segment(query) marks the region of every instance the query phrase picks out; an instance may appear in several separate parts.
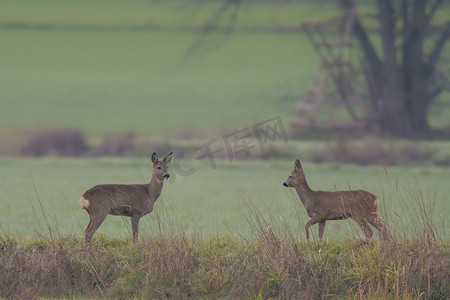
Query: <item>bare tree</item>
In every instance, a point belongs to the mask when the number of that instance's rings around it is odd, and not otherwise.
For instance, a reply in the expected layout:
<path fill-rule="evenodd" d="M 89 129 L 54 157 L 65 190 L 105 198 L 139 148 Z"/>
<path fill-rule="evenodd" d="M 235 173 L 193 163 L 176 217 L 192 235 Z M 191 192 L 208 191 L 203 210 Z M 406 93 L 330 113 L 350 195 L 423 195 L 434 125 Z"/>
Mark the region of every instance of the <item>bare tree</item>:
<path fill-rule="evenodd" d="M 364 26 L 359 17 L 355 0 L 337 0 L 343 16 L 338 27 L 343 37 L 340 42 L 323 40 L 318 43 L 311 39 L 317 51 L 321 42 L 327 50 L 318 52 L 326 72 L 316 77 L 322 81 L 317 85 L 321 91 L 314 106 L 302 101 L 298 107 L 313 110 L 310 114 L 314 118 L 306 123 L 320 128 L 316 122 L 320 107 L 324 106 L 329 93 L 322 91 L 328 88 L 331 81 L 338 99 L 335 103 L 347 110 L 351 120 L 350 127 L 375 129 L 389 135 L 400 137 L 412 137 L 429 135 L 432 131 L 428 119 L 429 110 L 431 105 L 443 91 L 450 90 L 448 69 L 443 62 L 443 53 L 450 36 L 450 17 L 443 21 L 436 20 L 436 12 L 446 5 L 447 10 L 449 0 L 375 0 L 377 13 L 378 28 L 369 28 Z M 244 3 L 252 4 L 255 0 L 224 0 L 222 5 L 207 23 L 202 34 L 189 49 L 182 61 L 205 46 L 204 39 L 222 16 L 228 11 L 232 11 L 230 23 L 225 35 L 231 33 L 240 11 L 239 7 Z M 312 36 L 323 33 L 324 24 L 310 24 L 304 24 L 303 29 Z M 348 46 L 358 51 L 359 55 L 352 55 L 362 59 L 357 63 L 343 58 L 343 48 Z M 298 119 L 293 122 L 305 126 L 304 120 Z M 357 42 L 348 41 L 349 32 Z M 311 90 L 305 98 L 311 100 Z M 372 32 L 379 33 L 379 40 Z M 339 51 L 331 50 L 338 45 Z M 333 126 L 321 126 L 326 129 Z"/>
<path fill-rule="evenodd" d="M 378 50 L 374 41 L 368 33 L 368 29 L 364 27 L 356 13 L 353 23 L 353 34 L 359 43 L 363 58 L 363 66 L 367 85 L 367 91 L 369 96 L 371 117 L 369 120 L 374 122 L 382 132 L 397 136 L 410 137 L 429 134 L 431 130 L 428 120 L 428 114 L 430 106 L 440 93 L 449 88 L 447 75 L 441 70 L 440 64 L 445 46 L 450 37 L 450 18 L 440 25 L 433 21 L 437 10 L 448 0 L 376 0 L 381 46 Z M 356 11 L 356 5 L 354 0 L 339 0 L 340 7 L 345 11 L 349 10 Z"/>

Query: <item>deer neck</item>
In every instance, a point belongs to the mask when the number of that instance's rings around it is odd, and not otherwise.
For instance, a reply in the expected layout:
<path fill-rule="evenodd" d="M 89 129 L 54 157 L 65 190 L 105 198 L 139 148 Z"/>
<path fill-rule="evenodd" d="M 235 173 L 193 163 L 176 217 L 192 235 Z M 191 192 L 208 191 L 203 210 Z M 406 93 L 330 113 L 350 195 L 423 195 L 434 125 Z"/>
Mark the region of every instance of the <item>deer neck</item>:
<path fill-rule="evenodd" d="M 305 178 L 296 186 L 296 190 L 300 199 L 305 206 L 311 201 L 312 201 L 312 199 L 311 195 L 313 191 L 310 188 Z"/>
<path fill-rule="evenodd" d="M 162 191 L 164 181 L 159 179 L 155 177 L 157 176 L 152 176 L 152 178 L 149 184 L 150 197 L 151 197 L 153 201 L 156 201 L 160 195 Z"/>

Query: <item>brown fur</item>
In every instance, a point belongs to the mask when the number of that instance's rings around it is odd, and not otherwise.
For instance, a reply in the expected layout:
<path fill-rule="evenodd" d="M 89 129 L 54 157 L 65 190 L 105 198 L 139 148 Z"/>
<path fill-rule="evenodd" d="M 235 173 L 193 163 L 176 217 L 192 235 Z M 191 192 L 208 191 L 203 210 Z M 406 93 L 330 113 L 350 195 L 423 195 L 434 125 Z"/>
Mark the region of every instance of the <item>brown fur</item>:
<path fill-rule="evenodd" d="M 387 238 L 387 231 L 385 227 L 377 213 L 379 201 L 377 197 L 373 194 L 363 190 L 326 192 L 328 191 L 315 191 L 311 190 L 306 180 L 303 168 L 298 158 L 295 162 L 294 169 L 283 185 L 289 187 L 295 188 L 311 220 L 306 223 L 305 227 L 307 240 L 309 237 L 309 227 L 319 222 L 319 239 L 322 240 L 326 222 L 328 220 L 341 220 L 350 218 L 356 221 L 362 229 L 366 238 L 366 243 L 372 237 L 373 233 L 369 226 L 369 224 L 375 227 L 382 234 L 384 238 Z"/>
<path fill-rule="evenodd" d="M 109 214 L 116 215 L 131 217 L 133 241 L 137 243 L 138 237 L 138 224 L 141 217 L 151 212 L 155 202 L 160 195 L 163 187 L 163 181 L 170 177 L 167 164 L 169 163 L 172 157 L 172 153 L 168 154 L 162 161 L 159 161 L 156 153 L 153 153 L 152 158 L 153 167 L 152 178 L 149 184 L 104 184 L 95 186 L 84 193 L 80 201 L 82 209 L 86 209 L 90 217 L 90 221 L 85 231 L 85 235 L 86 245 L 90 245 L 91 237 Z"/>

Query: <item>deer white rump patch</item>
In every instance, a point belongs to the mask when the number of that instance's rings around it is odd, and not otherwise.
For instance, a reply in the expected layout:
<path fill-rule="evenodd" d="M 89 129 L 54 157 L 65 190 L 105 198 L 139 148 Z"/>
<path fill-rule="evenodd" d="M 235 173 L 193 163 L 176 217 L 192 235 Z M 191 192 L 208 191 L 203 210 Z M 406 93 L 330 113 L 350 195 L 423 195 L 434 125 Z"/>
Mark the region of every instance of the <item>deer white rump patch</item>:
<path fill-rule="evenodd" d="M 85 197 L 81 197 L 80 201 L 79 199 L 80 204 L 82 207 L 82 209 L 87 209 L 89 206 L 89 200 L 84 198 Z"/>

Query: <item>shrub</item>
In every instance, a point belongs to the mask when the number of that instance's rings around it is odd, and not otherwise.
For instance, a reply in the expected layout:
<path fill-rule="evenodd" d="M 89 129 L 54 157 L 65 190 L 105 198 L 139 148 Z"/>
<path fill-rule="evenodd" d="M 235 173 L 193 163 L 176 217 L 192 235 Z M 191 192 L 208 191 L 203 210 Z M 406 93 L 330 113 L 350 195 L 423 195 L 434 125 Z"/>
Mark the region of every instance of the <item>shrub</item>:
<path fill-rule="evenodd" d="M 86 154 L 89 150 L 89 148 L 82 133 L 78 130 L 66 129 L 59 130 L 53 129 L 51 130 L 45 130 L 33 132 L 26 137 L 19 149 L 19 154 L 27 156 L 80 156 Z"/>
<path fill-rule="evenodd" d="M 136 150 L 136 146 L 134 141 L 135 137 L 135 133 L 129 132 L 115 135 L 111 134 L 106 134 L 103 139 L 102 143 L 94 149 L 94 155 L 118 156 L 127 156 L 133 154 Z"/>
<path fill-rule="evenodd" d="M 384 141 L 377 139 L 369 139 L 354 141 L 350 141 L 345 138 L 339 138 L 329 143 L 325 149 L 316 151 L 311 154 L 311 160 L 318 163 L 351 163 L 361 165 L 397 165 L 401 164 L 431 162 L 435 151 L 423 147 L 417 142 L 404 142 Z"/>

